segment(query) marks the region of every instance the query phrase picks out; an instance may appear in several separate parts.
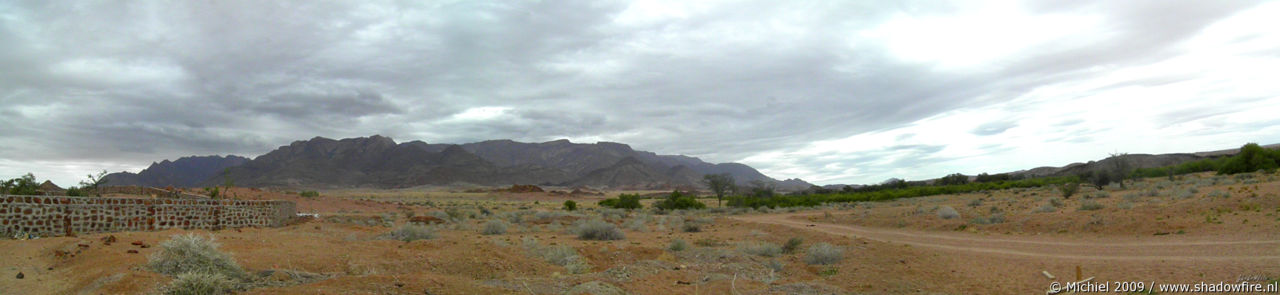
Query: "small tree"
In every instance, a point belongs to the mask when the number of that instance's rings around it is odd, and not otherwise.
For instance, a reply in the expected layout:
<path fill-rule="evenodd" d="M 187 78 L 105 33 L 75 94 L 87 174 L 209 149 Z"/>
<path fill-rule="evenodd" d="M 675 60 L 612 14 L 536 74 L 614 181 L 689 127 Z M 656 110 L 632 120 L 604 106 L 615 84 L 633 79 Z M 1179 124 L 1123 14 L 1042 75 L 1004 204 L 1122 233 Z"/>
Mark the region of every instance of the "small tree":
<path fill-rule="evenodd" d="M 1125 188 L 1124 180 L 1131 172 L 1131 166 L 1127 158 L 1128 154 L 1126 153 L 1112 153 L 1109 158 L 1111 160 L 1110 171 L 1107 171 L 1111 174 L 1110 176 L 1114 181 L 1118 181 L 1122 189 Z"/>
<path fill-rule="evenodd" d="M 938 180 L 937 185 L 960 185 L 967 184 L 969 181 L 968 176 L 958 173 L 954 173 L 941 178 Z"/>
<path fill-rule="evenodd" d="M 571 200 L 566 200 L 563 204 L 563 209 L 567 211 L 574 211 L 577 209 L 577 205 L 575 201 Z"/>
<path fill-rule="evenodd" d="M 95 176 L 94 174 L 87 174 L 87 180 L 80 182 L 82 188 L 81 189 L 98 196 L 102 196 L 98 189 L 100 186 L 105 185 L 108 181 L 104 178 L 107 174 L 107 170 L 103 170 Z"/>
<path fill-rule="evenodd" d="M 774 197 L 776 189 L 774 185 L 761 180 L 754 180 L 748 183 L 750 184 L 749 191 L 751 192 L 751 196 L 759 198 L 765 198 Z"/>
<path fill-rule="evenodd" d="M 704 209 L 706 205 L 698 201 L 691 195 L 687 195 L 682 193 L 675 189 L 665 200 L 653 204 L 654 207 L 665 210 L 688 209 Z"/>
<path fill-rule="evenodd" d="M 34 195 L 38 194 L 39 185 L 35 182 L 35 178 L 33 174 L 29 173 L 17 178 L 11 179 L 3 182 L 0 186 L 0 193 L 15 195 Z"/>
<path fill-rule="evenodd" d="M 722 198 L 736 186 L 736 182 L 733 176 L 727 173 L 721 174 L 708 174 L 704 175 L 703 183 L 707 185 L 712 192 L 716 195 L 717 201 L 717 206 L 722 206 Z"/>

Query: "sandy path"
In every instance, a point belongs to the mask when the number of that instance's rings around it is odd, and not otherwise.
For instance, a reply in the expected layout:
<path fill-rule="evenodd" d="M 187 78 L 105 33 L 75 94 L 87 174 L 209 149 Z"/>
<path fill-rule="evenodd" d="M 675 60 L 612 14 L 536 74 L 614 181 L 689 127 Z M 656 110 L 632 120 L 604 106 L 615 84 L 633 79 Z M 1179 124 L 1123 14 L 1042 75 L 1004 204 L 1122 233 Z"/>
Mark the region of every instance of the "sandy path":
<path fill-rule="evenodd" d="M 821 215 L 812 213 L 769 214 L 768 215 L 734 216 L 729 218 L 747 222 L 779 225 L 843 236 L 958 252 L 1057 259 L 1125 261 L 1219 261 L 1224 262 L 1245 260 L 1252 261 L 1280 261 L 1280 238 L 1274 237 L 1228 235 L 1220 237 L 1192 237 L 1176 235 L 1141 237 L 1100 237 L 1078 238 L 1035 236 L 988 235 L 962 232 L 933 232 L 914 230 L 875 228 L 853 225 L 812 222 L 801 218 Z"/>

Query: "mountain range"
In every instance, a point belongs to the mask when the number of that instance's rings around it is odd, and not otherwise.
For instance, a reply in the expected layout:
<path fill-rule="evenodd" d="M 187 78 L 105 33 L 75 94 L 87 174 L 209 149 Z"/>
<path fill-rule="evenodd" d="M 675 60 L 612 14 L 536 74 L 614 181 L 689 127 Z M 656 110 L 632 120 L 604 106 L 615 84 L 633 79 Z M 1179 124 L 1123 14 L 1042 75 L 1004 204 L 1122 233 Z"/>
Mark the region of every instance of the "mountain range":
<path fill-rule="evenodd" d="M 746 165 L 737 163 L 707 163 L 697 158 L 680 155 L 661 155 L 651 152 L 635 150 L 625 144 L 609 142 L 586 144 L 560 140 L 538 143 L 527 143 L 508 140 L 494 140 L 463 144 L 430 144 L 420 141 L 397 143 L 389 137 L 375 135 L 369 137 L 349 138 L 337 140 L 320 137 L 294 142 L 252 159 L 235 156 L 186 157 L 173 161 L 155 163 L 137 174 L 125 172 L 108 174 L 108 185 L 178 186 L 183 187 L 218 185 L 230 182 L 240 186 L 265 187 L 344 188 L 350 187 L 399 188 L 433 185 L 460 185 L 503 186 L 515 184 L 534 184 L 560 186 L 583 186 L 614 189 L 662 189 L 699 187 L 703 175 L 725 173 L 733 175 L 740 185 L 755 181 L 772 184 L 782 191 L 806 189 L 812 185 L 799 179 L 775 180 Z"/>

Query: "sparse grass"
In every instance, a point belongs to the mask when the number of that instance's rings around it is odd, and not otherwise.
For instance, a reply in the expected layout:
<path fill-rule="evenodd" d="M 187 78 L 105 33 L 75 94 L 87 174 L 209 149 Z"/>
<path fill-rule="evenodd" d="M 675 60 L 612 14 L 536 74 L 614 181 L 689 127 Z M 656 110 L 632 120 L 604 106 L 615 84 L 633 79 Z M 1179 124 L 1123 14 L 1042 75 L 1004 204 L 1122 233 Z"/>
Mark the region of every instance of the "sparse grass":
<path fill-rule="evenodd" d="M 797 237 L 793 237 L 788 239 L 786 243 L 781 247 L 782 252 L 787 254 L 794 253 L 803 242 L 803 239 Z"/>
<path fill-rule="evenodd" d="M 690 222 L 686 222 L 681 226 L 681 230 L 684 232 L 701 232 L 701 225 L 696 223 Z"/>
<path fill-rule="evenodd" d="M 809 264 L 814 265 L 828 265 L 840 262 L 843 258 L 843 254 L 844 250 L 836 246 L 826 243 L 817 243 L 807 249 L 804 261 Z"/>
<path fill-rule="evenodd" d="M 538 243 L 536 239 L 528 238 L 523 240 L 523 247 L 531 254 L 553 264 L 565 267 L 570 273 L 579 274 L 589 272 L 591 267 L 585 258 L 581 257 L 574 248 L 566 245 L 543 246 Z"/>
<path fill-rule="evenodd" d="M 783 263 L 775 259 L 771 259 L 763 263 L 764 266 L 775 272 L 782 272 L 785 266 Z"/>
<path fill-rule="evenodd" d="M 703 238 L 705 239 L 700 239 L 694 242 L 694 244 L 703 247 L 716 247 L 725 246 L 726 244 L 722 241 L 716 239 L 708 238 Z"/>
<path fill-rule="evenodd" d="M 978 217 L 971 219 L 971 223 L 984 225 L 989 224 L 997 224 L 1005 222 L 1005 218 L 1004 218 L 1003 214 L 993 214 L 986 218 Z"/>
<path fill-rule="evenodd" d="M 1109 198 L 1111 194 L 1106 191 L 1098 191 L 1090 195 L 1093 198 Z"/>
<path fill-rule="evenodd" d="M 1057 198 L 1052 197 L 1048 199 L 1048 205 L 1049 205 L 1056 208 L 1061 207 L 1064 205 L 1063 200 L 1058 198 Z"/>
<path fill-rule="evenodd" d="M 1135 192 L 1131 192 L 1124 195 L 1122 197 L 1124 200 L 1132 202 L 1137 201 L 1141 198 L 1141 195 Z"/>
<path fill-rule="evenodd" d="M 624 234 L 614 225 L 600 220 L 592 220 L 580 224 L 576 227 L 575 231 L 580 239 L 587 240 L 621 240 L 625 238 Z"/>
<path fill-rule="evenodd" d="M 1133 203 L 1128 201 L 1122 201 L 1116 204 L 1117 208 L 1128 210 L 1133 208 Z"/>
<path fill-rule="evenodd" d="M 743 244 L 739 247 L 742 252 L 754 255 L 766 257 L 774 257 L 782 253 L 781 247 L 776 244 L 765 242 L 756 242 L 752 243 L 747 243 Z"/>
<path fill-rule="evenodd" d="M 483 227 L 482 234 L 487 235 L 497 235 L 506 234 L 508 226 L 507 223 L 500 220 L 490 220 L 485 223 Z"/>
<path fill-rule="evenodd" d="M 1211 198 L 1230 198 L 1230 193 L 1223 191 L 1219 190 L 1215 190 L 1211 192 L 1210 192 L 1207 196 Z"/>
<path fill-rule="evenodd" d="M 163 294 L 170 295 L 204 295 L 229 294 L 237 287 L 237 283 L 233 280 L 221 274 L 215 273 L 188 272 L 180 274 L 167 286 L 163 290 Z"/>
<path fill-rule="evenodd" d="M 952 219 L 960 217 L 959 213 L 953 208 L 949 206 L 941 206 L 937 211 L 937 217 L 944 219 Z"/>
<path fill-rule="evenodd" d="M 1077 210 L 1083 211 L 1087 211 L 1098 210 L 1104 208 L 1104 206 L 1099 203 L 1095 201 L 1089 200 L 1085 200 L 1081 202 L 1081 206 Z"/>
<path fill-rule="evenodd" d="M 978 199 L 974 199 L 967 203 L 968 206 L 971 207 L 978 207 L 982 205 L 983 204 L 983 200 L 980 198 Z"/>
<path fill-rule="evenodd" d="M 685 250 L 689 247 L 688 243 L 682 239 L 674 239 L 668 246 L 667 248 L 668 250 L 677 252 Z"/>
<path fill-rule="evenodd" d="M 171 236 L 169 240 L 160 243 L 160 250 L 149 257 L 148 267 L 155 272 L 170 275 L 178 275 L 191 272 L 220 275 L 226 278 L 237 280 L 247 278 L 247 274 L 229 255 L 218 250 L 219 245 L 211 235 L 208 239 L 194 234 Z"/>
<path fill-rule="evenodd" d="M 1051 204 L 1047 203 L 1042 206 L 1037 208 L 1034 212 L 1039 213 L 1050 213 L 1055 212 L 1059 209 Z"/>
<path fill-rule="evenodd" d="M 389 237 L 393 239 L 408 242 L 418 240 L 427 240 L 437 238 L 437 233 L 431 228 L 424 225 L 411 225 L 402 226 L 389 233 Z"/>

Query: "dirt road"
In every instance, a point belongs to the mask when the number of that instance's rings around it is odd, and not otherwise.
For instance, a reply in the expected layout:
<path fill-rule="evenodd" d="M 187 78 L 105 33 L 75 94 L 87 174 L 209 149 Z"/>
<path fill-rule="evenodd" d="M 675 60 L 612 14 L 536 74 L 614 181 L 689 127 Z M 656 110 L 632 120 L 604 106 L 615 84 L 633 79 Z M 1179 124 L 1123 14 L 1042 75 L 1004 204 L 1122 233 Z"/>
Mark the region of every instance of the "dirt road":
<path fill-rule="evenodd" d="M 832 224 L 806 220 L 811 217 L 818 218 L 822 214 L 808 213 L 737 216 L 730 217 L 739 221 L 778 225 L 842 236 L 973 254 L 987 254 L 1005 256 L 1019 256 L 1049 259 L 1125 261 L 1215 261 L 1219 262 L 1242 261 L 1280 261 L 1280 237 L 1272 236 L 1267 237 L 1240 235 L 1201 237 L 1174 235 L 1135 237 L 1086 237 L 1074 238 L 1062 236 L 1038 235 L 1009 235 L 965 232 L 936 232 L 916 230 L 877 228 L 843 224 Z"/>

